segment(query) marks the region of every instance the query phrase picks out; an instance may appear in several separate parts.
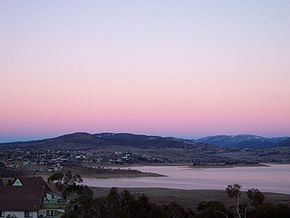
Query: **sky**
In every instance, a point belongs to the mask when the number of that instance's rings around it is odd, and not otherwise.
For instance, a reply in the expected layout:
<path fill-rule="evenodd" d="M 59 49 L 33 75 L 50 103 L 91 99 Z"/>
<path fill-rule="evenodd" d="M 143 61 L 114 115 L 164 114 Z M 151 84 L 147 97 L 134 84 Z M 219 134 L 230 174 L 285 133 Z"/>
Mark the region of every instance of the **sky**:
<path fill-rule="evenodd" d="M 123 132 L 189 138 L 197 138 L 210 135 L 251 133 L 269 137 L 290 135 L 290 1 L 274 0 L 255 1 L 245 0 L 234 1 L 174 0 L 135 1 L 131 0 L 77 1 L 53 0 L 45 1 L 29 0 L 0 1 L 0 141 L 29 140 L 57 136 L 67 133 L 85 131 L 90 133 L 107 132 Z"/>

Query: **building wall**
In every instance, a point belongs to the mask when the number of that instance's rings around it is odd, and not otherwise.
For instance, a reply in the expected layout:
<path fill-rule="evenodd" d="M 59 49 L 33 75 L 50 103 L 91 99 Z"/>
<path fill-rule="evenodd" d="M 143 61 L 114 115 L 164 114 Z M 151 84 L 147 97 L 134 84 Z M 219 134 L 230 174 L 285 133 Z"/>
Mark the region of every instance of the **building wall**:
<path fill-rule="evenodd" d="M 38 215 L 41 216 L 45 217 L 46 215 L 46 210 L 44 209 L 40 209 Z"/>
<path fill-rule="evenodd" d="M 58 213 L 61 212 L 59 213 L 63 213 L 66 211 L 63 209 L 40 209 L 38 215 L 44 217 L 46 217 L 46 211 L 49 210 L 54 210 L 58 212 Z"/>
<path fill-rule="evenodd" d="M 18 218 L 25 218 L 24 213 L 24 211 L 4 211 L 5 218 L 6 217 L 9 215 L 14 215 Z M 33 212 L 32 215 L 33 215 L 32 218 L 37 218 L 37 212 Z"/>

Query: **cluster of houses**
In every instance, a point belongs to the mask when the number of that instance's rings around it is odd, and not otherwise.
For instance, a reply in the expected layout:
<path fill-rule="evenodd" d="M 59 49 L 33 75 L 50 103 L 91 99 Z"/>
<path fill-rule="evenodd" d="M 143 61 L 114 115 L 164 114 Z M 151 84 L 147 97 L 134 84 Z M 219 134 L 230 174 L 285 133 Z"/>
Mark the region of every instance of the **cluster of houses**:
<path fill-rule="evenodd" d="M 4 163 L 8 167 L 14 169 L 23 169 L 27 171 L 48 173 L 49 172 L 58 172 L 63 170 L 63 163 L 82 163 L 88 165 L 118 164 L 147 163 L 163 163 L 170 162 L 170 160 L 147 154 L 138 153 L 134 152 L 106 152 L 84 151 L 70 151 L 58 150 L 60 151 L 52 150 L 22 150 L 18 149 L 14 150 L 0 151 L 0 161 Z"/>
<path fill-rule="evenodd" d="M 0 218 L 33 218 L 46 217 L 55 218 L 59 217 L 64 213 L 65 209 L 69 202 L 70 201 L 65 200 L 58 194 L 52 191 L 44 180 L 40 177 L 25 177 L 21 178 L 0 178 Z"/>

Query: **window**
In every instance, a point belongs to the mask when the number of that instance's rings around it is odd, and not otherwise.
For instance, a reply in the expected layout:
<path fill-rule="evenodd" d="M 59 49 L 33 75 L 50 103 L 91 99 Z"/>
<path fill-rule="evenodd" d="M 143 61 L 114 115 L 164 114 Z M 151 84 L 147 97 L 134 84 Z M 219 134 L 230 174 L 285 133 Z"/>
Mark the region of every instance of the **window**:
<path fill-rule="evenodd" d="M 12 185 L 15 186 L 23 186 L 23 185 L 18 178 L 17 178 Z"/>
<path fill-rule="evenodd" d="M 46 216 L 56 216 L 56 211 L 54 210 L 46 210 Z"/>
<path fill-rule="evenodd" d="M 33 217 L 33 215 L 31 211 L 25 211 L 24 213 L 24 217 Z"/>

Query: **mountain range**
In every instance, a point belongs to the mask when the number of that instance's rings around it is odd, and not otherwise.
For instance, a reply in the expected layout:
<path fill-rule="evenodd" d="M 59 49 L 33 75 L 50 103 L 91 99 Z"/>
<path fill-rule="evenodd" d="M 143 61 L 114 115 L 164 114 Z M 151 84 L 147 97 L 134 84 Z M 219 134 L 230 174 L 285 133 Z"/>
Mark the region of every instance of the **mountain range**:
<path fill-rule="evenodd" d="M 4 150 L 7 149 L 14 149 L 18 148 L 23 149 L 62 149 L 85 150 L 91 150 L 106 146 L 123 146 L 145 148 L 211 148 L 212 146 L 225 147 L 254 148 L 267 148 L 286 147 L 290 147 L 290 137 L 281 137 L 269 138 L 253 135 L 223 135 L 211 136 L 203 138 L 190 140 L 171 137 L 141 135 L 126 133 L 103 133 L 91 134 L 84 132 L 78 132 L 76 133 L 68 134 L 53 138 L 39 140 L 20 142 L 0 143 L 0 149 Z"/>
<path fill-rule="evenodd" d="M 290 147 L 290 137 L 280 137 L 268 138 L 255 135 L 251 135 L 247 134 L 248 135 L 225 135 L 209 136 L 204 138 L 196 139 L 192 139 L 193 143 L 194 142 L 213 145 L 220 146 L 236 147 L 245 148 L 265 148 L 286 147 Z"/>

